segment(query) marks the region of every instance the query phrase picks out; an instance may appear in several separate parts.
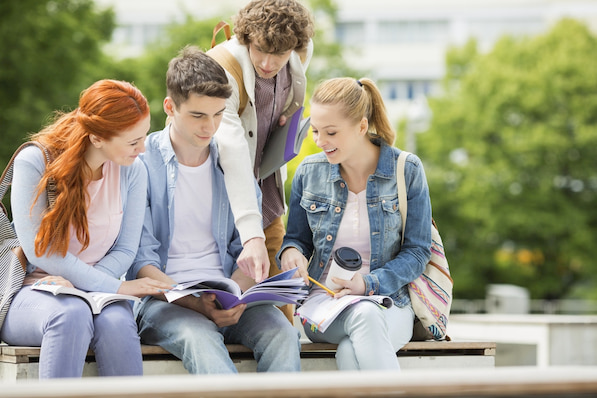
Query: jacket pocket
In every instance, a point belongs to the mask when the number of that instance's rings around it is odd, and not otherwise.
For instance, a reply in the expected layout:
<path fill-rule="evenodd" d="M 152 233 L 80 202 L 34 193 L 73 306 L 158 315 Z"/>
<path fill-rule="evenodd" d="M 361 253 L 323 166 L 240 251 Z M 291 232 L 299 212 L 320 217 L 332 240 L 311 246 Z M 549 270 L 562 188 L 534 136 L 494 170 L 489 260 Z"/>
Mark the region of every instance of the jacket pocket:
<path fill-rule="evenodd" d="M 320 231 L 326 223 L 324 222 L 329 210 L 331 204 L 311 199 L 302 198 L 300 204 L 305 211 L 307 215 L 307 219 L 310 227 L 313 232 Z"/>
<path fill-rule="evenodd" d="M 398 209 L 398 198 L 392 199 L 382 199 L 381 204 L 382 211 L 384 228 L 385 232 L 396 234 L 400 233 L 402 225 L 401 217 L 400 213 Z"/>

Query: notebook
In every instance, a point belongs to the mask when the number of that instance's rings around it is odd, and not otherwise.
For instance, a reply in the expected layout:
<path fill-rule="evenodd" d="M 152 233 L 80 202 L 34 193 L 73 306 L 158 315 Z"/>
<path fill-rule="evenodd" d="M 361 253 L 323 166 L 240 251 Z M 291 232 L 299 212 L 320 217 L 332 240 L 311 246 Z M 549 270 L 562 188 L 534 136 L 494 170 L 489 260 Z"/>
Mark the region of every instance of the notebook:
<path fill-rule="evenodd" d="M 300 107 L 286 123 L 284 126 L 279 126 L 276 130 L 271 133 L 264 149 L 259 172 L 259 178 L 264 179 L 269 176 L 293 158 L 299 153 L 302 143 L 308 132 L 310 125 L 310 117 L 302 119 L 304 107 Z"/>

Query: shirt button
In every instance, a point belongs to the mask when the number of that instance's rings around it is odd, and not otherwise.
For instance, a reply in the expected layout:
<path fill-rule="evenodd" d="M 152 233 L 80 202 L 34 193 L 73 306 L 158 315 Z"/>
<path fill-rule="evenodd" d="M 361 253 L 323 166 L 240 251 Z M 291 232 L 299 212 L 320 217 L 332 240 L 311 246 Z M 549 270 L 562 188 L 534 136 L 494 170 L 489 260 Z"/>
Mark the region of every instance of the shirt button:
<path fill-rule="evenodd" d="M 340 207 L 336 207 L 335 210 L 336 213 L 340 213 L 341 212 L 341 208 Z"/>
<path fill-rule="evenodd" d="M 393 205 L 393 210 L 395 211 L 397 208 L 396 204 Z"/>
<path fill-rule="evenodd" d="M 253 132 L 251 131 L 248 132 L 249 137 L 253 138 L 251 137 L 253 137 Z"/>
<path fill-rule="evenodd" d="M 340 183 L 341 188 L 345 188 L 345 183 L 343 182 Z"/>
<path fill-rule="evenodd" d="M 326 238 L 327 241 L 331 241 L 332 240 L 332 236 L 331 235 L 327 235 Z"/>
<path fill-rule="evenodd" d="M 320 262 L 319 265 L 320 268 L 323 268 L 324 264 L 323 262 Z"/>
<path fill-rule="evenodd" d="M 386 202 L 386 200 L 381 200 L 383 201 L 381 202 L 385 204 Z"/>
<path fill-rule="evenodd" d="M 316 206 L 317 205 L 313 204 L 310 206 L 310 210 L 315 210 L 316 208 Z"/>
<path fill-rule="evenodd" d="M 372 290 L 368 292 L 369 297 L 370 296 L 374 295 L 374 291 Z"/>

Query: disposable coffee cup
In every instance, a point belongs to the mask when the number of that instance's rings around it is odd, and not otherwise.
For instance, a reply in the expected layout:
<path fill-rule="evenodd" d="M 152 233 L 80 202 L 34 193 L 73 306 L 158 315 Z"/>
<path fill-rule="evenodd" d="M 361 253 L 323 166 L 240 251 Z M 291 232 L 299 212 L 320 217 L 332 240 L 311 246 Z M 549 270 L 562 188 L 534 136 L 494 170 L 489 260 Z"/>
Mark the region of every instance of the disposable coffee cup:
<path fill-rule="evenodd" d="M 332 290 L 338 290 L 344 287 L 332 282 L 332 277 L 333 277 L 345 280 L 351 280 L 353 276 L 362 266 L 362 261 L 361 257 L 357 251 L 348 247 L 340 247 L 333 253 L 333 257 L 325 283 L 326 286 Z"/>

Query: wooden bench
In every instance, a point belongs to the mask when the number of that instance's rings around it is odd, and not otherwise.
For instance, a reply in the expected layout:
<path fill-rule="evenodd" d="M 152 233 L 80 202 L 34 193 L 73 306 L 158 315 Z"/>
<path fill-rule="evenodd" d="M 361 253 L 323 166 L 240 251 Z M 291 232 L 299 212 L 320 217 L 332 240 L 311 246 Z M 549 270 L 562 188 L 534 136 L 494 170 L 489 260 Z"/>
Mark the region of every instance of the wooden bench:
<path fill-rule="evenodd" d="M 443 367 L 452 368 L 493 367 L 495 363 L 495 343 L 488 342 L 427 341 L 423 342 L 410 342 L 397 353 L 402 369 Z M 39 347 L 23 347 L 0 344 L 0 380 L 5 381 L 38 378 Z M 144 375 L 163 375 L 186 374 L 181 361 L 160 347 L 156 346 L 142 345 Z M 301 366 L 303 371 L 327 371 L 336 370 L 335 355 L 336 345 L 332 344 L 314 343 L 304 341 L 301 345 Z M 231 357 L 239 372 L 254 372 L 256 368 L 256 363 L 250 350 L 242 345 L 227 345 Z M 94 353 L 90 350 L 84 370 L 84 376 L 97 376 Z"/>

